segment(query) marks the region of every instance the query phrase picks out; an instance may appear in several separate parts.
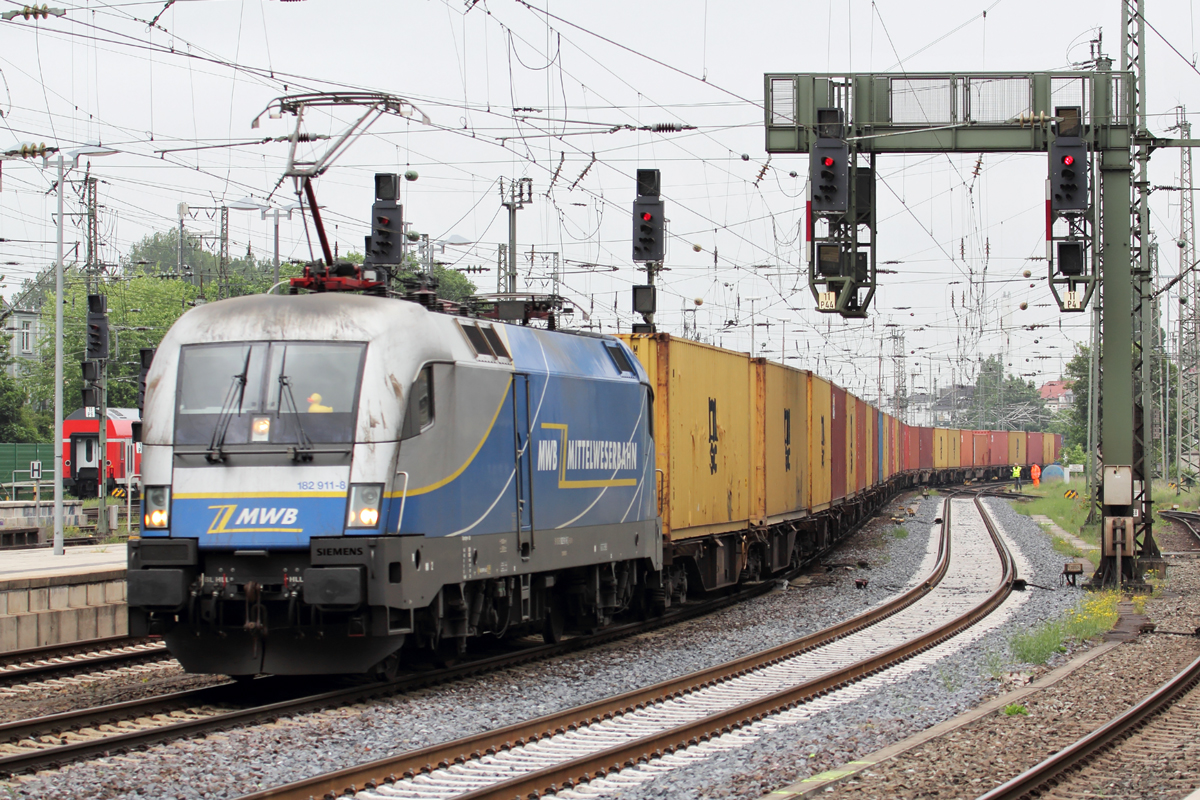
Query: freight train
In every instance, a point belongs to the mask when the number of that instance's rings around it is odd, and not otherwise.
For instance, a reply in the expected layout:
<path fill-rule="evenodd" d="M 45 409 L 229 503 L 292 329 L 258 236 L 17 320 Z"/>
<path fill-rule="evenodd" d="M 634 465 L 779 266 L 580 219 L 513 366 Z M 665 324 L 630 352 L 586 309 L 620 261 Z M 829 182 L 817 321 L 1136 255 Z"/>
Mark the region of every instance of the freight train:
<path fill-rule="evenodd" d="M 142 435 L 143 513 L 141 536 L 129 545 L 128 594 L 130 634 L 160 634 L 187 671 L 236 675 L 363 673 L 390 674 L 408 658 L 453 657 L 474 637 L 539 633 L 553 642 L 569 630 L 595 630 L 622 614 L 654 614 L 695 594 L 769 577 L 824 551 L 901 487 L 1007 476 L 1013 463 L 1050 462 L 1061 447 L 1057 436 L 910 427 L 812 373 L 664 334 L 613 336 L 562 332 L 441 313 L 398 299 L 332 292 L 289 296 L 259 295 L 207 304 L 186 313 L 165 336 L 148 374 Z"/>

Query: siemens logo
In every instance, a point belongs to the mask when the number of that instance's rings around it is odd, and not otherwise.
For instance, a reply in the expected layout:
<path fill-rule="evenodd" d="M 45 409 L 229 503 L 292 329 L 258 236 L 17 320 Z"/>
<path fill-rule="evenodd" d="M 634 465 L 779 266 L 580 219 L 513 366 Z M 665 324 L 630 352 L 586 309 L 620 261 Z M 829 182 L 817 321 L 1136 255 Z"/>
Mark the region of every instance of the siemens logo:
<path fill-rule="evenodd" d="M 318 548 L 316 552 L 316 557 L 337 557 L 362 556 L 364 552 L 363 547 L 339 547 L 335 548 Z"/>

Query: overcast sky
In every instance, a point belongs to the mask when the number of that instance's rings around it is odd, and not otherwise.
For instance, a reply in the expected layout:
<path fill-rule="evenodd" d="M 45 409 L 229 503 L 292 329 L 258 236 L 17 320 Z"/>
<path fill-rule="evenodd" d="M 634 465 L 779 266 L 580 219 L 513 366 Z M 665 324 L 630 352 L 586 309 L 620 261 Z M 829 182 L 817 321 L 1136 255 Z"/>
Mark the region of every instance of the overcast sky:
<path fill-rule="evenodd" d="M 113 262 L 142 236 L 176 225 L 181 200 L 195 209 L 270 195 L 283 173 L 286 144 L 256 142 L 289 133 L 295 118 L 253 120 L 276 96 L 315 91 L 383 91 L 404 98 L 418 110 L 412 118 L 382 117 L 315 185 L 340 252 L 363 248 L 375 172 L 418 171 L 420 180 L 403 183 L 405 216 L 415 230 L 439 239 L 458 236 L 475 245 L 449 246 L 437 257 L 458 267 L 487 266 L 472 278 L 483 291 L 495 291 L 497 244 L 508 240 L 497 180 L 531 177 L 535 200 L 517 216 L 522 288 L 547 292 L 549 253 L 560 256 L 564 293 L 607 332 L 632 323 L 629 287 L 643 279 L 631 261 L 630 214 L 636 168 L 660 168 L 671 236 L 659 304 L 661 329 L 682 333 L 686 309 L 707 341 L 756 353 L 815 371 L 871 398 L 892 390 L 889 332 L 905 329 L 910 392 L 972 374 L 979 357 L 1004 349 L 1013 371 L 1040 382 L 1057 376 L 1075 341 L 1086 339 L 1090 315 L 1060 315 L 1044 282 L 1043 235 L 1045 155 L 890 156 L 880 158 L 878 257 L 889 269 L 865 322 L 818 314 L 807 287 L 801 235 L 808 157 L 767 155 L 764 148 L 763 75 L 767 72 L 1031 71 L 1065 69 L 1089 61 L 1089 40 L 1103 33 L 1103 50 L 1120 66 L 1120 3 L 1045 4 L 1021 0 L 757 2 L 439 0 L 384 2 L 241 0 L 65 4 L 65 17 L 0 23 L 0 152 L 34 141 L 65 148 L 99 141 L 122 152 L 91 162 L 100 184 L 104 257 Z M 54 259 L 53 176 L 36 165 L 4 163 L 0 234 L 0 250 L 6 297 Z M 1147 18 L 1173 44 L 1148 31 L 1148 125 L 1157 134 L 1174 125 L 1179 104 L 1200 112 L 1193 2 L 1161 0 L 1148 5 Z M 1163 246 L 1159 266 L 1164 282 L 1178 271 L 1179 192 L 1159 191 L 1154 194 L 1152 224 Z M 232 212 L 232 252 L 270 255 L 271 229 L 255 212 Z M 305 131 L 337 136 L 355 115 L 355 109 L 309 112 Z M 308 259 L 309 249 L 299 217 L 282 225 L 284 258 Z M 1177 185 L 1179 151 L 1159 150 L 1152 160 L 1151 183 Z M 192 231 L 213 233 L 215 212 L 195 211 L 185 224 Z M 679 134 L 632 130 L 665 122 L 696 127 Z M 270 199 L 282 205 L 295 199 L 287 182 Z M 82 239 L 77 217 L 68 217 L 67 241 Z M 68 214 L 79 210 L 78 197 L 68 194 Z M 1178 304 L 1166 302 L 1174 326 Z"/>

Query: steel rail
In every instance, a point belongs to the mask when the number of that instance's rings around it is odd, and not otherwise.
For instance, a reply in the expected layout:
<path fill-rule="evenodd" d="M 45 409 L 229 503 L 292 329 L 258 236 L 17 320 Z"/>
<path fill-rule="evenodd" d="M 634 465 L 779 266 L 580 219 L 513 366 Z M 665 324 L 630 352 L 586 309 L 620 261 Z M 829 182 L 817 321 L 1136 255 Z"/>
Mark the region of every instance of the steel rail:
<path fill-rule="evenodd" d="M 89 651 L 123 647 L 148 641 L 147 637 L 133 637 L 121 635 L 77 641 L 72 643 L 30 648 L 0 652 L 0 668 L 25 661 L 69 656 Z"/>
<path fill-rule="evenodd" d="M 1171 521 L 1182 523 L 1190 533 L 1200 542 L 1200 528 L 1196 527 L 1200 524 L 1200 513 L 1171 510 L 1160 510 L 1159 515 Z"/>
<path fill-rule="evenodd" d="M 592 635 L 572 638 L 554 645 L 543 645 L 476 659 L 430 673 L 403 676 L 391 682 L 357 686 L 256 705 L 206 717 L 157 726 L 106 737 L 42 748 L 0 758 L 0 775 L 10 775 L 57 766 L 90 757 L 129 750 L 181 738 L 335 706 L 341 706 L 389 696 L 594 647 L 699 617 L 770 591 L 779 579 L 793 577 L 818 555 L 781 575 L 718 598 L 673 609 L 662 617 L 608 628 Z M 228 683 L 183 692 L 0 724 L 0 739 L 22 740 L 103 723 L 154 716 L 164 711 L 236 700 L 238 690 Z M 828 629 L 830 640 L 844 636 L 866 623 L 855 624 L 864 615 Z M 256 687 L 268 679 L 273 687 L 285 680 L 268 676 L 255 681 Z M 874 517 L 867 517 L 847 530 L 840 541 Z M 930 586 L 924 585 L 913 590 L 923 594 Z M 891 500 L 895 493 L 882 500 L 880 507 Z"/>
<path fill-rule="evenodd" d="M 929 577 L 894 601 L 832 627 L 750 656 L 586 705 L 457 740 L 428 747 L 245 795 L 241 800 L 306 800 L 311 797 L 335 797 L 446 767 L 593 724 L 713 686 L 837 640 L 891 616 L 925 596 L 947 572 L 950 559 L 950 499 L 944 505 L 937 565 Z M 932 640 L 917 645 L 900 655 L 895 648 L 880 657 L 866 659 L 843 670 L 653 737 L 629 743 L 565 764 L 537 771 L 460 797 L 469 798 L 527 796 L 555 791 L 696 743 L 795 706 L 808 699 L 883 669 L 887 664 L 911 656 L 938 643 Z M 1005 565 L 1005 578 L 989 598 L 1006 598 L 1014 573 L 1011 557 L 985 515 L 984 521 Z M 937 642 L 949 635 L 950 622 L 932 633 Z M 979 608 L 963 617 L 982 617 Z"/>
<path fill-rule="evenodd" d="M 171 656 L 163 643 L 148 643 L 143 639 L 127 637 L 113 637 L 114 643 L 108 646 L 85 648 L 58 648 L 56 654 L 30 655 L 31 661 L 13 661 L 0 667 L 0 684 L 8 684 L 16 680 L 25 680 L 32 677 L 60 673 L 70 673 L 118 664 L 127 664 L 153 660 L 171 660 Z M 122 652 L 107 652 L 136 646 L 144 643 L 150 645 L 138 650 L 126 650 Z"/>
<path fill-rule="evenodd" d="M 1067 774 L 1083 767 L 1093 758 L 1148 723 L 1153 717 L 1166 710 L 1200 683 L 1200 657 L 1182 671 L 1164 683 L 1134 706 L 1070 745 L 1002 785 L 981 796 L 977 800 L 1016 800 L 1041 794 L 1044 788 L 1061 783 Z"/>
<path fill-rule="evenodd" d="M 219 714 L 90 740 L 37 749 L 0 758 L 0 775 L 20 773 L 59 765 L 116 751 L 123 751 L 180 738 L 334 706 L 347 705 L 375 698 L 380 698 L 574 652 L 687 621 L 768 592 L 774 587 L 777 577 L 710 601 L 680 607 L 659 618 L 607 628 L 593 635 L 575 637 L 553 645 L 528 646 L 518 651 L 483 657 L 428 673 L 402 676 L 390 682 L 350 687 L 255 705 Z M 186 691 L 0 724 L 0 741 L 17 741 L 100 724 L 146 717 L 182 708 L 236 701 L 239 689 L 231 682 Z M 272 690 L 287 679 L 268 676 L 255 681 L 256 687 L 269 680 Z M 784 574 L 793 575 L 798 569 Z"/>

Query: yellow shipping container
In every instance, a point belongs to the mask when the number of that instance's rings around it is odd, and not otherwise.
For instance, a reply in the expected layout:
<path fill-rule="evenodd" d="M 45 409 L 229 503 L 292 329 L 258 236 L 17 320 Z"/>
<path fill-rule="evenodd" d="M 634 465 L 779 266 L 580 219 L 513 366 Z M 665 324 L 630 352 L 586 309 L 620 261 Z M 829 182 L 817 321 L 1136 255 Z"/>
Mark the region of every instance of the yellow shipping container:
<path fill-rule="evenodd" d="M 1008 465 L 1022 465 L 1026 464 L 1027 456 L 1027 436 L 1025 432 L 1011 431 L 1008 435 Z"/>
<path fill-rule="evenodd" d="M 765 514 L 773 522 L 796 516 L 808 508 L 808 372 L 768 362 L 764 367 L 765 379 L 763 411 L 765 438 Z"/>
<path fill-rule="evenodd" d="M 810 373 L 808 379 L 808 439 L 809 447 L 808 466 L 810 507 L 813 513 L 829 507 L 832 495 L 831 488 L 832 467 L 831 460 L 833 449 L 831 445 L 832 396 L 830 383 Z"/>
<path fill-rule="evenodd" d="M 755 447 L 753 401 L 756 384 L 756 366 L 747 355 L 661 334 L 621 335 L 648 373 L 655 391 L 655 426 L 656 466 L 663 473 L 660 481 L 661 511 L 665 533 L 675 540 L 747 528 L 752 521 Z"/>
<path fill-rule="evenodd" d="M 933 431 L 933 468 L 938 469 L 943 469 L 949 466 L 950 451 L 949 444 L 949 433 L 946 429 L 936 428 Z"/>
<path fill-rule="evenodd" d="M 949 429 L 947 432 L 949 451 L 950 453 L 948 466 L 952 468 L 958 468 L 962 466 L 962 455 L 961 451 L 962 437 L 960 429 Z"/>
<path fill-rule="evenodd" d="M 1048 465 L 1054 463 L 1055 459 L 1054 449 L 1055 445 L 1055 438 L 1054 434 L 1048 433 L 1043 434 L 1043 449 L 1041 465 Z"/>

